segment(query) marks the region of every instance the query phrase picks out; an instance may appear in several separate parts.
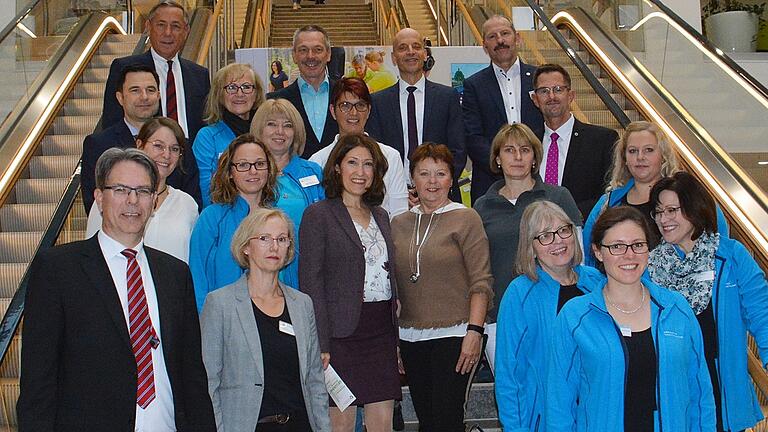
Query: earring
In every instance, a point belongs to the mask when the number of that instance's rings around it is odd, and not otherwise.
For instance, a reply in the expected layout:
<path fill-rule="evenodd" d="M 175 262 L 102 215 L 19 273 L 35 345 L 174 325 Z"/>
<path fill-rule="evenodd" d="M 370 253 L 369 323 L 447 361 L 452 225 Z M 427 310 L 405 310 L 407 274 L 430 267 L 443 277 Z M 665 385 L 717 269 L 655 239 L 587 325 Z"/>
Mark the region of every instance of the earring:
<path fill-rule="evenodd" d="M 501 164 L 497 162 L 497 168 L 501 168 Z"/>
<path fill-rule="evenodd" d="M 249 255 L 248 251 L 243 251 L 244 255 L 247 255 L 245 256 Z"/>

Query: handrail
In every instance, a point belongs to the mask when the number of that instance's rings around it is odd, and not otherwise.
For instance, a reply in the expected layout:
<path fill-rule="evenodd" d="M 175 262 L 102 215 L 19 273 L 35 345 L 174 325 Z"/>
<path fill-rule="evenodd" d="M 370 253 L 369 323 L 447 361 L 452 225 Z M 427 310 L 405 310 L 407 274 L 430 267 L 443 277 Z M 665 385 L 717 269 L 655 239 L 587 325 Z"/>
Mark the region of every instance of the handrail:
<path fill-rule="evenodd" d="M 466 6 L 462 0 L 456 0 L 456 4 L 457 4 L 461 12 L 464 17 L 465 21 L 469 27 L 478 44 L 481 45 L 483 41 L 481 33 L 475 24 Z"/>
<path fill-rule="evenodd" d="M 768 99 L 768 89 L 721 50 L 714 45 L 710 40 L 705 37 L 697 30 L 679 16 L 667 6 L 658 0 L 646 0 L 663 11 L 668 17 L 700 43 L 713 55 L 717 57 L 722 61 L 738 75 L 740 76 L 758 92 L 762 95 L 763 98 Z"/>
<path fill-rule="evenodd" d="M 22 9 L 3 29 L 0 33 L 0 42 L 4 41 L 14 30 L 18 24 L 22 22 L 27 16 L 42 0 L 32 0 L 25 6 Z"/>
<path fill-rule="evenodd" d="M 581 73 L 598 96 L 603 102 L 611 113 L 621 125 L 625 129 L 631 121 L 624 111 L 608 92 L 584 61 L 576 53 L 576 49 L 573 48 L 552 22 L 541 7 L 532 0 L 526 0 L 529 6 L 534 12 L 540 22 L 544 24 L 552 36 Z"/>
<path fill-rule="evenodd" d="M 203 39 L 200 50 L 199 50 L 195 59 L 196 63 L 200 64 L 204 64 L 207 58 L 220 15 L 221 16 L 223 8 L 224 0 L 218 0 L 216 3 L 211 17 L 206 28 L 206 32 Z"/>
<path fill-rule="evenodd" d="M 11 190 L 10 186 L 18 178 L 31 154 L 30 150 L 39 142 L 44 133 L 44 126 L 53 120 L 54 110 L 63 102 L 68 91 L 75 83 L 77 74 L 86 66 L 94 48 L 110 32 L 126 34 L 120 24 L 112 17 L 102 12 L 88 13 L 80 20 L 29 87 L 26 94 L 18 102 L 0 129 L 0 143 L 5 143 L 0 150 L 0 204 L 4 203 Z"/>

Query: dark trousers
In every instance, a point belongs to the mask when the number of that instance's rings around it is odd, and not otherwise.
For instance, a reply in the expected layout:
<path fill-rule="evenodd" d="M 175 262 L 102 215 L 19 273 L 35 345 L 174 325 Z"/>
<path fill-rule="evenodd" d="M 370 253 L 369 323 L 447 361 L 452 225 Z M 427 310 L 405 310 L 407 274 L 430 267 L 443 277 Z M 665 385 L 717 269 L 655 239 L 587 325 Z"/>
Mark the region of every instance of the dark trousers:
<path fill-rule="evenodd" d="M 461 351 L 462 337 L 450 337 L 439 339 L 416 342 L 400 341 L 401 356 L 404 366 L 414 407 L 419 421 L 419 432 L 464 432 L 464 407 L 467 387 L 472 373 L 462 375 L 454 371 Z"/>

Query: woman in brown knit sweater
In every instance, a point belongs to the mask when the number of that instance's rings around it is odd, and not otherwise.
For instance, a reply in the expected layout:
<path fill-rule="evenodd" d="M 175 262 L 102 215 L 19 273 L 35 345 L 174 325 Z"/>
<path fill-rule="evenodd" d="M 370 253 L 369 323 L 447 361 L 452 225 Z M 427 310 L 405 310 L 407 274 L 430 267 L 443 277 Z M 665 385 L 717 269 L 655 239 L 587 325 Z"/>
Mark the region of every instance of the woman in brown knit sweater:
<path fill-rule="evenodd" d="M 402 308 L 399 322 L 401 354 L 421 432 L 461 432 L 465 430 L 463 419 L 466 388 L 480 358 L 486 313 L 493 297 L 488 241 L 479 215 L 473 210 L 451 201 L 448 196 L 453 177 L 452 155 L 445 145 L 426 143 L 418 147 L 411 157 L 411 174 L 421 204 L 398 216 L 392 221 L 392 234 L 395 246 L 395 271 Z"/>

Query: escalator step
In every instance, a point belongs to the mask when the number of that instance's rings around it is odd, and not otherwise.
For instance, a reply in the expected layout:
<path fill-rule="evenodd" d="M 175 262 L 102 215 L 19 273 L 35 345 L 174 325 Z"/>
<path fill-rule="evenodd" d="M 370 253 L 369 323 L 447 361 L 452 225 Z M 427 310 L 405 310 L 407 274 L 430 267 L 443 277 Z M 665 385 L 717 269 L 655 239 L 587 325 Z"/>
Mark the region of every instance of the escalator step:
<path fill-rule="evenodd" d="M 0 364 L 0 377 L 8 379 L 19 379 L 20 369 L 21 336 L 18 335 L 13 337 L 6 355 L 3 360 L 2 364 Z"/>
<path fill-rule="evenodd" d="M 0 298 L 11 298 L 17 290 L 22 277 L 28 266 L 28 263 L 0 263 Z"/>
<path fill-rule="evenodd" d="M 94 127 L 99 120 L 99 115 L 80 115 L 76 116 L 70 115 L 60 115 L 55 118 L 51 129 L 49 129 L 48 133 L 69 135 L 74 134 L 79 134 L 86 135 L 92 133 Z"/>
<path fill-rule="evenodd" d="M 0 226 L 5 231 L 45 231 L 57 206 L 57 203 L 43 203 L 39 204 L 7 204 L 0 208 Z"/>
<path fill-rule="evenodd" d="M 24 179 L 19 179 L 15 185 L 16 204 L 52 203 L 58 203 L 69 182 L 69 178 L 64 177 L 62 178 Z"/>
<path fill-rule="evenodd" d="M 0 232 L 0 262 L 11 263 L 28 263 L 32 258 L 42 236 L 42 232 Z"/>
<path fill-rule="evenodd" d="M 67 177 L 71 176 L 80 158 L 80 155 L 65 155 L 63 156 L 36 156 L 31 159 L 29 164 L 30 176 L 40 178 L 44 178 Z"/>
<path fill-rule="evenodd" d="M 44 155 L 50 156 L 59 155 L 81 155 L 82 151 L 82 145 L 84 140 L 84 136 L 80 134 L 73 134 L 65 135 L 46 135 L 43 139 L 41 147 L 42 153 Z"/>

